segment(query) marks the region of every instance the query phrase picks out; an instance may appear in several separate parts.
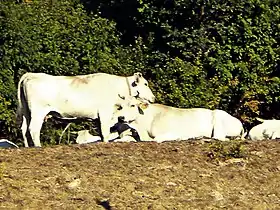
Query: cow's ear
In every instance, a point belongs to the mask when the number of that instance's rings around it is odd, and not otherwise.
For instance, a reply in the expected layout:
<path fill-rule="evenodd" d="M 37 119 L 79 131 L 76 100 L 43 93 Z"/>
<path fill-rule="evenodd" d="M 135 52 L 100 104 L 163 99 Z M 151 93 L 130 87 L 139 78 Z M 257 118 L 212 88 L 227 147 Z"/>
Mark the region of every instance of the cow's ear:
<path fill-rule="evenodd" d="M 150 105 L 147 103 L 140 103 L 139 106 L 139 108 L 143 110 L 145 109 Z"/>
<path fill-rule="evenodd" d="M 138 108 L 139 114 L 144 115 L 144 113 L 142 109 L 138 106 Z"/>
<path fill-rule="evenodd" d="M 142 73 L 138 72 L 136 72 L 135 74 L 134 72 L 135 82 L 138 83 L 139 83 L 140 78 L 142 78 Z"/>
<path fill-rule="evenodd" d="M 147 103 L 143 103 L 145 102 L 141 103 L 138 105 L 138 110 L 141 115 L 144 115 L 144 111 L 142 110 L 144 110 L 150 105 Z"/>

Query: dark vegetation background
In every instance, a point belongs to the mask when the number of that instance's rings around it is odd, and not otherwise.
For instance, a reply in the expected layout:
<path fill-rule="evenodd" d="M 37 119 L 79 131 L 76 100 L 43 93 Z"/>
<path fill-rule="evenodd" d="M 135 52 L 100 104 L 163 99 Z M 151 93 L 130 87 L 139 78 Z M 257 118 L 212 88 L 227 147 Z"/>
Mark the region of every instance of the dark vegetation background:
<path fill-rule="evenodd" d="M 280 0 L 235 0 L 227 1 L 205 0 L 109 0 L 44 0 L 24 1 L 0 0 L 0 132 L 1 136 L 21 144 L 22 140 L 20 130 L 15 124 L 15 114 L 17 103 L 16 95 L 19 78 L 26 72 L 43 72 L 55 75 L 73 75 L 100 72 L 112 73 L 119 75 L 130 75 L 134 72 L 141 71 L 149 81 L 152 89 L 157 98 L 157 102 L 184 108 L 197 107 L 216 108 L 223 109 L 242 120 L 246 129 L 250 129 L 255 123 L 255 117 L 280 119 L 280 78 L 280 46 Z M 43 133 L 41 138 L 44 144 L 57 144 L 62 130 L 67 124 L 50 120 L 43 126 Z M 75 136 L 69 132 L 62 138 L 61 143 L 70 143 Z M 71 130 L 80 129 L 84 127 L 94 129 L 88 123 L 72 125 Z"/>

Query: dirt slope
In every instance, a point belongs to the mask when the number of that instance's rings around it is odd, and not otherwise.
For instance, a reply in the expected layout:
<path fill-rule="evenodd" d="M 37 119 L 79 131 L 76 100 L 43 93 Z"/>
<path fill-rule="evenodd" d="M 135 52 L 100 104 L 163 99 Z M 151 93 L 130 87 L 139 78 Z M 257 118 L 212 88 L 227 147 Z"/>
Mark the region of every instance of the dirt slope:
<path fill-rule="evenodd" d="M 245 158 L 215 159 L 211 153 L 212 143 L 200 141 L 186 141 L 184 142 L 168 142 L 160 144 L 151 142 L 131 143 L 104 143 L 67 146 L 63 145 L 52 147 L 39 148 L 4 149 L 0 150 L 0 209 L 6 209 L 134 209 L 222 209 L 280 209 L 280 142 L 276 141 L 245 142 L 243 146 L 246 154 Z"/>

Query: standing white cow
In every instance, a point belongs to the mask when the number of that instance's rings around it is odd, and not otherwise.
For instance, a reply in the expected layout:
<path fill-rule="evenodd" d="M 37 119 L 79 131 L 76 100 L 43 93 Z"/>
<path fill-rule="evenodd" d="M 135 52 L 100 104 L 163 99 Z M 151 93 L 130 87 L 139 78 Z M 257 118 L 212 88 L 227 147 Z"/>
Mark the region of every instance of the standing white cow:
<path fill-rule="evenodd" d="M 142 104 L 139 107 L 142 113 L 139 113 L 137 118 L 131 125 L 139 132 L 141 140 L 148 141 L 153 141 L 160 142 L 174 140 L 184 140 L 194 138 L 200 138 L 204 137 L 209 138 L 214 138 L 220 140 L 226 140 L 226 137 L 236 137 L 242 135 L 244 131 L 242 124 L 238 119 L 221 110 L 213 110 L 202 108 L 188 108 L 190 109 L 177 108 L 160 104 Z"/>
<path fill-rule="evenodd" d="M 154 102 L 155 97 L 148 85 L 147 80 L 143 77 L 141 73 L 136 73 L 132 76 L 126 77 L 102 73 L 98 73 L 86 75 L 70 76 L 54 76 L 43 73 L 26 73 L 21 78 L 18 84 L 18 102 L 17 119 L 22 121 L 21 127 L 25 146 L 28 147 L 28 137 L 30 136 L 35 146 L 41 147 L 40 138 L 40 132 L 45 116 L 50 113 L 56 113 L 56 117 L 64 119 L 75 119 L 80 118 L 99 119 L 100 123 L 100 135 L 105 143 L 109 141 L 110 127 L 113 124 L 112 120 L 114 113 L 114 105 L 118 103 L 120 97 L 133 96 L 140 98 L 147 101 Z"/>
<path fill-rule="evenodd" d="M 248 135 L 248 139 L 252 140 L 256 140 L 273 139 L 280 138 L 280 120 L 276 120 L 274 119 L 270 120 L 266 120 L 259 118 L 256 119 L 261 122 L 263 122 L 262 123 L 255 126 L 250 130 Z"/>

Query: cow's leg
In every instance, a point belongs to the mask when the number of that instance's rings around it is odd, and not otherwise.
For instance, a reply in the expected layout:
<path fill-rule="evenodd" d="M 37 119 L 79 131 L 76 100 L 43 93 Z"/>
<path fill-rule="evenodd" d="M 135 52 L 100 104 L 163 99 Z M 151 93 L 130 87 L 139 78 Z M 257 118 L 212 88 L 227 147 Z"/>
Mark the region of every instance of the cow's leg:
<path fill-rule="evenodd" d="M 28 118 L 24 115 L 21 117 L 23 118 L 22 121 L 22 127 L 21 125 L 22 134 L 24 142 L 24 146 L 27 147 L 29 147 L 27 137 L 28 134 L 26 133 L 29 132 L 27 128 L 29 127 L 30 119 L 26 119 Z"/>
<path fill-rule="evenodd" d="M 22 120 L 21 129 L 24 142 L 24 146 L 27 147 L 32 146 L 32 139 L 28 128 L 29 128 L 31 116 L 30 117 L 30 112 L 25 108 L 22 113 Z"/>
<path fill-rule="evenodd" d="M 113 135 L 110 135 L 110 129 L 117 121 L 116 119 L 112 119 L 113 113 L 113 108 L 106 107 L 108 108 L 101 109 L 104 111 L 99 111 L 98 115 L 99 121 L 99 128 L 100 136 L 103 141 L 107 143 L 107 142 L 112 139 L 110 137 Z"/>
<path fill-rule="evenodd" d="M 107 121 L 103 122 L 105 121 L 102 122 L 101 120 L 101 126 L 100 124 L 101 128 L 101 134 L 103 135 L 101 135 L 104 142 L 107 142 L 105 143 L 109 142 L 110 138 L 110 127 L 109 123 L 106 123 L 109 121 L 105 122 Z"/>
<path fill-rule="evenodd" d="M 45 117 L 49 112 L 49 110 L 41 110 L 40 112 L 38 111 L 32 111 L 31 115 L 31 119 L 29 127 L 29 132 L 30 130 L 31 137 L 34 143 L 34 146 L 37 147 L 41 147 L 40 138 L 40 131 L 42 127 L 43 122 Z"/>
<path fill-rule="evenodd" d="M 110 128 L 113 124 L 110 120 L 105 117 L 102 117 L 102 113 L 100 114 L 99 115 L 99 133 L 102 140 L 107 143 L 108 141 L 109 143 L 110 137 Z"/>

